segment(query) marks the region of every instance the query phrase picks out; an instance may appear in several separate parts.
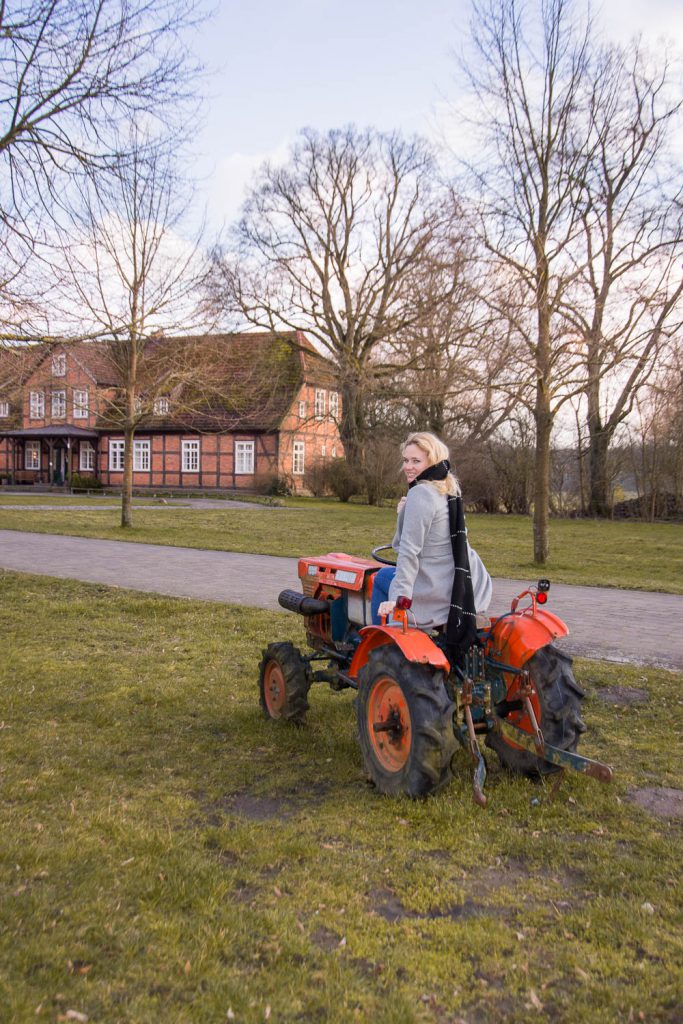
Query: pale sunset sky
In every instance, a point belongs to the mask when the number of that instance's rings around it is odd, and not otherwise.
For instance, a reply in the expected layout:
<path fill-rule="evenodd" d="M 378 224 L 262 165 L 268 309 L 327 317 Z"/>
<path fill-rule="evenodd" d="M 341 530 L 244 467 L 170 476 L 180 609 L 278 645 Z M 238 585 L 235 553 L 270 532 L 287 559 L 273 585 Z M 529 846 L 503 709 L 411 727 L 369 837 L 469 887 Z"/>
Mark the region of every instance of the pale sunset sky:
<path fill-rule="evenodd" d="M 437 140 L 443 138 L 445 114 L 459 97 L 455 56 L 469 36 L 470 0 L 249 0 L 218 0 L 213 17 L 202 29 L 196 50 L 211 71 L 205 117 L 193 147 L 210 231 L 230 222 L 238 214 L 246 184 L 264 159 L 282 160 L 299 129 L 308 126 L 323 130 L 350 124 L 421 134 Z M 683 0 L 604 0 L 591 6 L 594 22 L 603 39 L 622 43 L 638 33 L 656 51 L 667 41 L 680 53 L 683 49 Z M 577 10 L 587 9 L 577 0 Z"/>

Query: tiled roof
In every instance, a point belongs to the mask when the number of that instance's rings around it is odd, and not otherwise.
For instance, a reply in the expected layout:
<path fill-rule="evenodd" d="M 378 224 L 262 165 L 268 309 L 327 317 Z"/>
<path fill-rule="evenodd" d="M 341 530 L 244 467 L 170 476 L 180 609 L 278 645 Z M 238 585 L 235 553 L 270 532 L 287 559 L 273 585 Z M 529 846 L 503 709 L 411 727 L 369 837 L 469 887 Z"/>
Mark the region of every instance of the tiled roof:
<path fill-rule="evenodd" d="M 148 342 L 140 367 L 139 390 L 141 394 L 167 394 L 171 401 L 171 415 L 149 417 L 139 425 L 144 428 L 191 429 L 210 431 L 252 431 L 277 429 L 304 382 L 315 383 L 322 387 L 336 387 L 335 366 L 318 352 L 301 331 L 210 334 L 180 337 L 157 336 Z M 102 387 L 121 387 L 124 375 L 117 365 L 116 352 L 111 343 L 104 341 L 53 342 L 25 347 L 21 356 L 0 350 L 0 387 L 4 368 L 16 387 L 18 359 L 22 358 L 27 366 L 23 380 L 56 350 L 63 350 L 91 375 L 95 383 Z M 109 417 L 105 413 L 96 426 L 101 429 L 113 429 L 115 424 L 110 410 Z"/>
<path fill-rule="evenodd" d="M 118 386 L 122 383 L 122 374 L 113 356 L 111 344 L 104 341 L 84 341 L 65 344 L 64 349 L 67 354 L 72 354 L 85 370 L 91 374 L 97 384 L 101 386 L 111 385 Z"/>
<path fill-rule="evenodd" d="M 256 332 L 235 334 L 218 334 L 180 338 L 160 338 L 151 343 L 157 347 L 160 366 L 175 362 L 188 367 L 187 383 L 171 390 L 171 416 L 146 419 L 141 427 L 182 427 L 200 430 L 252 431 L 276 429 L 288 411 L 304 381 L 314 381 L 328 387 L 334 386 L 334 368 L 310 344 L 300 332 Z"/>
<path fill-rule="evenodd" d="M 44 356 L 44 349 L 42 345 L 18 345 L 14 346 L 0 346 L 0 390 L 4 388 L 13 389 L 20 385 L 33 371 Z"/>

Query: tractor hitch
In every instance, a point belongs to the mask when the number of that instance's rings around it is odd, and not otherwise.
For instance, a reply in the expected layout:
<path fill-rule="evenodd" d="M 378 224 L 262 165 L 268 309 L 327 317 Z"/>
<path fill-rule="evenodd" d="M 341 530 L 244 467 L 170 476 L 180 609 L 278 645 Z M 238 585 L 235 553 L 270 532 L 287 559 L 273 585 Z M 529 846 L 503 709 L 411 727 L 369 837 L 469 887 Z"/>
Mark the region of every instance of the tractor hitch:
<path fill-rule="evenodd" d="M 551 745 L 544 741 L 540 752 L 537 745 L 537 738 L 509 723 L 497 717 L 492 721 L 492 729 L 513 743 L 531 752 L 536 754 L 544 760 L 563 768 L 570 768 L 575 771 L 583 773 L 603 783 L 610 783 L 613 778 L 613 771 L 611 767 L 600 762 L 582 756 L 572 751 L 562 750 Z"/>
<path fill-rule="evenodd" d="M 473 701 L 473 682 L 468 676 L 463 680 L 460 698 L 467 735 L 467 742 L 462 735 L 461 741 L 469 752 L 475 766 L 473 776 L 473 798 L 475 803 L 484 808 L 487 803 L 487 798 L 483 791 L 486 777 L 486 764 L 480 749 L 475 730 L 471 709 Z"/>

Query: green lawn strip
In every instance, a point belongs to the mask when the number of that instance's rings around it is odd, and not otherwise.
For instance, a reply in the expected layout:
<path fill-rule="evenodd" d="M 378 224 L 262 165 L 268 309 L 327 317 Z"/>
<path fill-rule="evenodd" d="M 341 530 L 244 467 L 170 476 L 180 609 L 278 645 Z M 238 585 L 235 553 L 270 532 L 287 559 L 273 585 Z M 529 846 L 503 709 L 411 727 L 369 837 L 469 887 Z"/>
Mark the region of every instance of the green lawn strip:
<path fill-rule="evenodd" d="M 266 721 L 259 712 L 256 682 L 261 651 L 271 639 L 302 641 L 300 620 L 283 614 L 148 596 L 95 586 L 1 572 L 0 769 L 5 817 L 0 838 L 0 996 L 7 1020 L 59 1020 L 72 1009 L 98 1022 L 349 1021 L 409 1022 L 554 1020 L 578 1022 L 677 1019 L 683 959 L 679 880 L 681 824 L 652 817 L 628 799 L 634 787 L 681 785 L 682 674 L 578 661 L 576 675 L 586 688 L 584 752 L 614 764 L 617 778 L 609 788 L 573 774 L 556 792 L 501 773 L 489 754 L 488 809 L 472 804 L 469 765 L 462 755 L 452 785 L 424 803 L 381 798 L 364 782 L 351 693 L 315 686 L 306 728 Z M 600 689 L 618 684 L 646 690 L 648 701 L 622 708 L 599 700 Z"/>
<path fill-rule="evenodd" d="M 90 506 L 94 509 L 103 506 L 116 506 L 120 508 L 121 500 L 120 495 L 112 494 L 87 495 L 83 494 L 55 494 L 47 492 L 43 494 L 30 493 L 25 495 L 16 492 L 4 493 L 0 488 L 0 507 L 19 505 L 48 506 L 52 509 L 59 510 L 66 506 Z M 164 503 L 162 498 L 150 495 L 149 497 L 133 497 L 133 505 L 160 505 Z"/>
<path fill-rule="evenodd" d="M 133 529 L 121 529 L 118 509 L 96 512 L 63 510 L 30 512 L 0 508 L 0 528 L 199 548 L 297 557 L 303 554 L 320 554 L 332 550 L 367 556 L 375 545 L 392 540 L 396 514 L 392 509 L 290 498 L 287 508 L 225 509 L 217 501 L 215 509 L 199 510 L 179 507 L 135 510 Z M 683 593 L 683 538 L 681 525 L 563 519 L 550 521 L 550 558 L 542 573 L 557 582 Z M 540 574 L 532 559 L 532 523 L 526 516 L 472 515 L 468 517 L 470 539 L 494 576 L 532 580 Z"/>

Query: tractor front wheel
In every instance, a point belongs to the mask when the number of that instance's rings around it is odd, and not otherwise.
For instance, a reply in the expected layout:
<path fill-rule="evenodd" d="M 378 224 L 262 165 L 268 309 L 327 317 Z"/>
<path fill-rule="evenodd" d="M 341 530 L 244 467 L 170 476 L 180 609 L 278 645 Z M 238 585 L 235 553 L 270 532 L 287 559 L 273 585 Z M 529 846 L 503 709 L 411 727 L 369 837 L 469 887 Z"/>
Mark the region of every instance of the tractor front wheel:
<path fill-rule="evenodd" d="M 263 653 L 260 669 L 259 687 L 260 693 L 260 704 L 265 716 L 272 719 L 284 719 L 302 724 L 309 706 L 307 697 L 311 682 L 310 666 L 295 646 L 289 642 L 271 643 Z"/>
<path fill-rule="evenodd" d="M 581 701 L 585 693 L 577 683 L 573 673 L 571 657 L 550 644 L 535 653 L 525 665 L 537 694 L 541 712 L 539 724 L 545 740 L 551 745 L 562 750 L 574 752 L 586 727 L 581 718 Z M 495 733 L 489 733 L 485 741 L 487 746 L 495 750 L 503 766 L 511 772 L 523 774 L 531 778 L 537 778 L 559 771 L 559 767 L 531 753 L 512 745 L 502 736 Z M 525 728 L 525 721 L 520 721 L 520 727 Z"/>
<path fill-rule="evenodd" d="M 413 798 L 422 797 L 439 790 L 452 779 L 451 764 L 456 745 L 453 728 L 453 705 L 446 692 L 443 673 L 408 661 L 397 647 L 385 645 L 370 652 L 368 661 L 359 674 L 359 693 L 357 704 L 359 739 L 367 774 L 380 792 L 389 795 L 405 794 Z"/>

